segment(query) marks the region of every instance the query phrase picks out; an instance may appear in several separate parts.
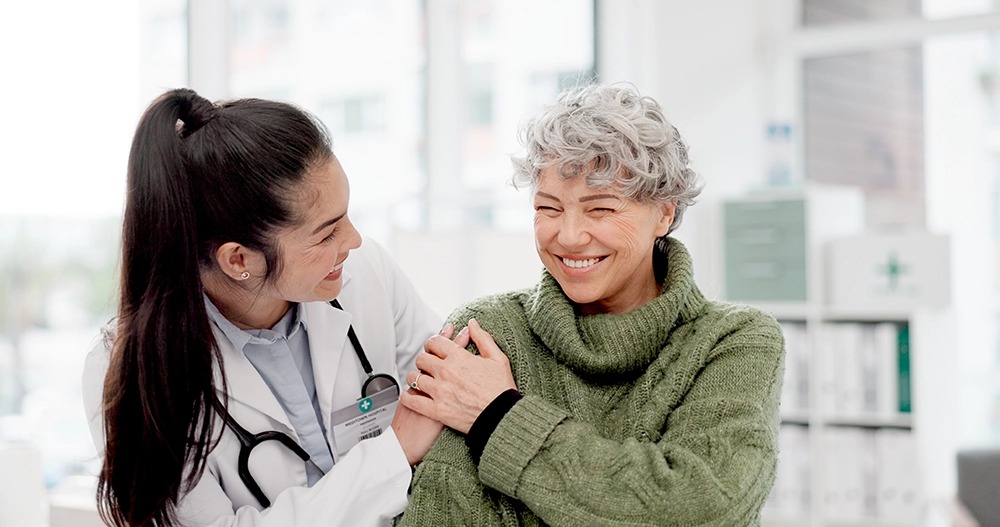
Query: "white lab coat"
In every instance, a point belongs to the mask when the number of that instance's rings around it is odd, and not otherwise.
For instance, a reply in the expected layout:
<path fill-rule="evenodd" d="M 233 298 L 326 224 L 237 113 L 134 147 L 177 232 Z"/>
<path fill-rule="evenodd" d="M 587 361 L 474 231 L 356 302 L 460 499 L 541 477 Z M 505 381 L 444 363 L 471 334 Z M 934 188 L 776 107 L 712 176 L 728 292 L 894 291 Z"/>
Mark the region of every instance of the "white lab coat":
<path fill-rule="evenodd" d="M 273 440 L 254 448 L 249 470 L 273 505 L 264 511 L 238 477 L 237 462 L 240 443 L 227 427 L 218 445 L 210 452 L 204 473 L 196 487 L 179 501 L 179 511 L 184 526 L 361 526 L 386 524 L 405 508 L 412 471 L 391 427 L 380 436 L 360 443 L 335 462 L 334 468 L 312 487 L 306 487 L 305 465 L 293 453 Z M 303 317 L 307 325 L 316 387 L 329 444 L 334 445 L 330 413 L 358 400 L 365 373 L 347 338 L 348 327 L 352 324 L 375 372 L 395 375 L 403 389 L 406 374 L 415 368 L 413 363 L 425 340 L 440 329 L 441 319 L 420 299 L 413 287 L 386 251 L 367 238 L 359 249 L 352 251 L 344 267 L 344 284 L 339 299 L 345 311 L 320 302 L 305 304 Z M 240 425 L 253 433 L 276 429 L 298 439 L 280 404 L 251 363 L 216 329 L 229 387 L 229 410 Z M 97 450 L 103 454 L 103 433 L 100 410 L 103 381 L 108 363 L 108 351 L 103 341 L 87 357 L 83 380 L 84 402 Z M 216 419 L 215 430 L 224 428 L 221 419 Z"/>

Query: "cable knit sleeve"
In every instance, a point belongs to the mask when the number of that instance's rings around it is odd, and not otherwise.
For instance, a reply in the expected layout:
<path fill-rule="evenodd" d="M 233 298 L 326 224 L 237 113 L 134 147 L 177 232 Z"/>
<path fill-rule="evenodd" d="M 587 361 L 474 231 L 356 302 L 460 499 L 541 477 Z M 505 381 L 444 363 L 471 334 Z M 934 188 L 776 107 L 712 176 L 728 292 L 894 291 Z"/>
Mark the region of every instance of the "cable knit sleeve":
<path fill-rule="evenodd" d="M 560 418 L 560 409 L 539 397 L 524 397 L 501 422 L 484 451 L 478 472 L 482 484 L 521 502 L 548 525 L 713 525 L 742 526 L 759 524 L 759 512 L 773 483 L 776 466 L 777 403 L 780 396 L 782 357 L 776 328 L 768 324 L 737 331 L 717 344 L 709 361 L 691 380 L 682 400 L 671 410 L 670 399 L 675 397 L 676 386 L 689 380 L 666 375 L 652 393 L 645 410 L 668 409 L 663 436 L 654 441 L 631 438 L 620 440 L 606 438 L 591 424 L 575 418 Z"/>
<path fill-rule="evenodd" d="M 477 467 L 472 461 L 460 435 L 447 430 L 417 470 L 409 505 L 401 520 L 402 526 L 495 525 L 609 526 L 644 525 L 685 526 L 699 525 L 744 526 L 759 525 L 761 508 L 773 484 L 777 460 L 778 407 L 783 369 L 783 343 L 779 326 L 772 318 L 753 309 L 713 304 L 703 312 L 674 326 L 663 350 L 635 380 L 575 375 L 529 331 L 508 319 L 499 322 L 482 312 L 475 315 L 511 358 L 516 380 L 524 396 L 502 419 L 489 440 Z"/>
<path fill-rule="evenodd" d="M 461 435 L 447 428 L 417 469 L 411 487 L 412 491 L 406 511 L 397 519 L 396 526 L 425 526 L 429 527 L 464 526 L 512 526 L 521 524 L 509 518 L 505 521 L 504 514 L 500 501 L 511 501 L 498 493 L 484 487 L 478 477 L 475 465 L 470 456 Z M 506 507 L 512 511 L 513 507 Z"/>

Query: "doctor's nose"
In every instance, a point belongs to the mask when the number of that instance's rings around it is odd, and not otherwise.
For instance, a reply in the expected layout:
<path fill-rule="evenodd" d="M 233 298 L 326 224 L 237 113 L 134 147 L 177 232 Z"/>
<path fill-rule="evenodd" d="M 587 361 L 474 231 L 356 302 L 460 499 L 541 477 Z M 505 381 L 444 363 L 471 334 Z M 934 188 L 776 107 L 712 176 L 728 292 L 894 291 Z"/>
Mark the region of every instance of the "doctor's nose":
<path fill-rule="evenodd" d="M 362 238 L 360 233 L 346 216 L 344 219 L 346 224 L 347 232 L 345 233 L 348 237 L 347 247 L 350 250 L 356 249 L 360 247 L 362 243 Z"/>

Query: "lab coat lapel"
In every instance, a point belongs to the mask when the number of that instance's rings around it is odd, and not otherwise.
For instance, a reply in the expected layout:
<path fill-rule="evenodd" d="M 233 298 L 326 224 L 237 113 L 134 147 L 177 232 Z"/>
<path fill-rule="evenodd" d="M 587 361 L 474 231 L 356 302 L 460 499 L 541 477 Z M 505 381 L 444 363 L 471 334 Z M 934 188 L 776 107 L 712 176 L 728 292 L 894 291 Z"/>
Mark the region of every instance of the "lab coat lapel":
<path fill-rule="evenodd" d="M 232 344 L 218 328 L 214 328 L 216 340 L 221 348 L 228 388 L 230 401 L 236 401 L 265 414 L 275 421 L 286 426 L 284 432 L 294 434 L 294 429 L 280 404 L 255 368 L 241 351 L 236 349 Z M 216 385 L 221 390 L 221 373 L 217 367 L 215 371 Z M 233 414 L 239 421 L 239 412 Z M 230 402 L 230 411 L 234 410 Z"/>
<path fill-rule="evenodd" d="M 344 353 L 353 353 L 348 341 L 348 330 L 352 323 L 353 317 L 349 312 L 335 308 L 327 302 L 312 302 L 305 305 L 304 313 L 307 323 L 309 344 L 316 390 L 324 423 L 328 436 L 332 436 L 331 426 L 329 419 L 333 410 L 334 390 L 338 381 L 343 382 L 344 372 L 340 371 Z M 343 279 L 343 288 L 350 280 L 350 275 L 345 268 Z"/>

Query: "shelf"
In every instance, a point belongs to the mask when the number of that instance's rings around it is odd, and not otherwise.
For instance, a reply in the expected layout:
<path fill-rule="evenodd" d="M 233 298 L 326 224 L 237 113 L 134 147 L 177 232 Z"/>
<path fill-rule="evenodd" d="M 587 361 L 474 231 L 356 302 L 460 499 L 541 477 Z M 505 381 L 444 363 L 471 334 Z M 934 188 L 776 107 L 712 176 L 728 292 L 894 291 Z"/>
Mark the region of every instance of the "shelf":
<path fill-rule="evenodd" d="M 805 321 L 808 317 L 809 307 L 806 303 L 800 302 L 780 302 L 734 301 L 734 302 L 747 304 L 762 310 L 770 314 L 780 321 Z"/>
<path fill-rule="evenodd" d="M 813 319 L 825 321 L 844 322 L 848 321 L 871 322 L 891 321 L 902 322 L 910 320 L 913 316 L 913 311 L 906 309 L 866 308 L 867 307 L 852 308 L 825 306 L 814 306 L 801 302 L 742 302 L 771 314 L 780 321 L 798 322 Z M 1000 309 L 1000 301 L 997 308 Z"/>
<path fill-rule="evenodd" d="M 857 520 L 839 519 L 829 519 L 824 522 L 824 527 L 913 527 L 915 524 L 911 522 L 905 522 L 886 519 L 882 520 L 874 518 L 862 518 Z"/>
<path fill-rule="evenodd" d="M 820 425 L 830 427 L 890 428 L 907 429 L 913 428 L 913 419 L 911 415 L 903 414 L 896 416 L 881 416 L 877 415 L 865 416 L 827 417 L 819 419 L 810 418 L 808 411 L 792 411 L 781 413 L 781 425 Z"/>
<path fill-rule="evenodd" d="M 866 308 L 852 308 L 826 307 L 821 311 L 821 316 L 824 320 L 833 321 L 845 321 L 874 322 L 891 321 L 904 322 L 910 320 L 913 315 L 913 311 L 902 309 Z"/>
<path fill-rule="evenodd" d="M 786 412 L 782 412 L 781 419 L 781 425 L 809 425 L 810 420 L 808 411 L 790 411 Z"/>
<path fill-rule="evenodd" d="M 821 422 L 825 426 L 838 426 L 853 427 L 876 428 L 890 428 L 911 429 L 913 425 L 913 415 L 903 414 L 895 416 L 881 416 L 877 415 L 865 416 L 833 417 L 829 417 L 823 418 Z"/>
<path fill-rule="evenodd" d="M 916 523 L 888 519 L 870 518 L 847 519 L 827 518 L 822 523 L 823 527 L 913 527 Z M 790 517 L 767 511 L 762 516 L 761 527 L 800 527 L 814 525 L 815 519 L 807 517 Z"/>
<path fill-rule="evenodd" d="M 808 518 L 798 517 L 800 518 L 783 517 L 776 517 L 765 513 L 762 517 L 761 523 L 762 527 L 799 527 L 811 525 L 811 520 Z"/>
<path fill-rule="evenodd" d="M 791 248 L 763 236 L 751 240 L 768 247 L 747 247 L 740 219 L 751 216 L 761 230 L 778 231 L 789 222 L 777 197 L 773 214 L 767 217 L 765 207 L 754 208 L 756 198 L 747 206 L 726 208 L 726 253 L 743 257 L 727 260 L 727 278 L 741 287 L 727 287 L 727 292 L 752 297 L 795 298 L 799 300 L 730 300 L 768 312 L 781 323 L 786 345 L 785 375 L 779 429 L 780 471 L 761 519 L 764 527 L 900 527 L 917 525 L 929 485 L 920 475 L 941 472 L 925 461 L 928 437 L 933 445 L 935 429 L 922 426 L 947 408 L 920 403 L 921 414 L 896 413 L 916 398 L 925 400 L 934 383 L 917 383 L 916 374 L 940 365 L 925 357 L 924 350 L 939 348 L 948 335 L 934 325 L 949 310 L 852 292 L 853 276 L 843 274 L 839 288 L 833 290 L 826 271 L 830 242 L 863 233 L 863 209 L 852 195 L 822 191 L 804 197 L 805 225 L 808 242 Z M 773 284 L 775 277 L 729 271 L 730 263 L 739 271 L 752 254 L 762 259 L 792 252 L 805 258 L 805 264 L 795 271 L 806 273 L 806 297 L 789 295 Z M 832 213 L 845 218 L 847 227 L 832 229 L 828 219 Z M 1000 299 L 994 306 L 1000 315 Z"/>

